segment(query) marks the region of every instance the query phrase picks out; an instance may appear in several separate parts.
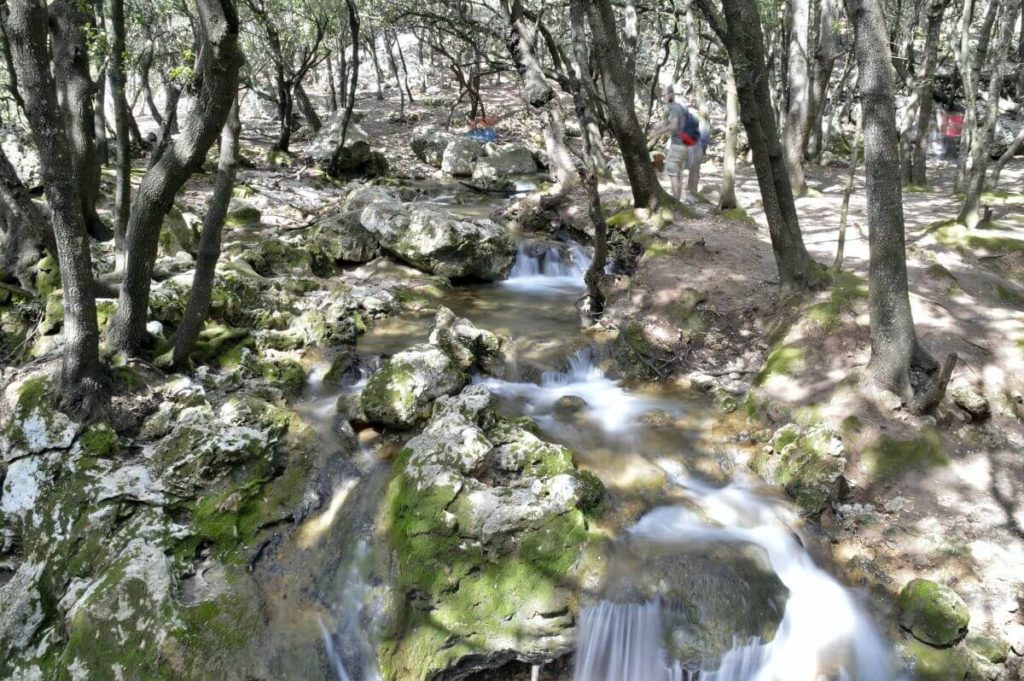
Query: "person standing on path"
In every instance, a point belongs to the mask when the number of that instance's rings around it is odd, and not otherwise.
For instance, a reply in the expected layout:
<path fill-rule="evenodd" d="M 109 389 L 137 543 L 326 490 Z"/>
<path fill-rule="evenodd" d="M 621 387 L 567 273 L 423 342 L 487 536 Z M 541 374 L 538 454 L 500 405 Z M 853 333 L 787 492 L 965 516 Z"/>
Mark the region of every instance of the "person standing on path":
<path fill-rule="evenodd" d="M 674 87 L 669 84 L 662 98 L 667 107 L 667 123 L 652 132 L 655 137 L 665 134 L 669 135 L 665 158 L 665 168 L 671 182 L 673 197 L 679 201 L 682 193 L 682 174 L 684 169 L 689 171 L 686 202 L 690 205 L 695 205 L 699 187 L 700 166 L 703 160 L 710 132 L 707 123 L 702 121 L 684 105 L 676 101 Z"/>

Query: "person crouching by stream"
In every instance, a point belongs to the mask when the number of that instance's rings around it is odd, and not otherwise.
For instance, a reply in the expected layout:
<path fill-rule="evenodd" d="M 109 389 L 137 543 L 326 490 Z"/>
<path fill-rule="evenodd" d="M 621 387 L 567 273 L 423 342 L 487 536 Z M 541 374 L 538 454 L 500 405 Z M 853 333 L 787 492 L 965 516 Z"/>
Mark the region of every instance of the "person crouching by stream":
<path fill-rule="evenodd" d="M 692 205 L 696 203 L 699 187 L 700 171 L 710 136 L 710 130 L 708 124 L 689 108 L 676 101 L 674 87 L 669 85 L 663 96 L 667 109 L 667 121 L 665 125 L 653 131 L 655 137 L 665 134 L 670 135 L 665 156 L 665 169 L 671 180 L 672 196 L 679 201 L 682 193 L 682 175 L 684 170 L 688 171 L 686 204 Z"/>

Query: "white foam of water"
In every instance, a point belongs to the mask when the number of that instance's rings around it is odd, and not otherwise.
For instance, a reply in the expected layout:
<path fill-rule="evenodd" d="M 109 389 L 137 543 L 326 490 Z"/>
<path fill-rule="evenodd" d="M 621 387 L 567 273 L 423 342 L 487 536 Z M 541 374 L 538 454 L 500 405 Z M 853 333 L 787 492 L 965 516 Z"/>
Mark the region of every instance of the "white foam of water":
<path fill-rule="evenodd" d="M 573 291 L 582 289 L 585 285 L 584 276 L 592 261 L 591 257 L 581 245 L 572 242 L 564 248 L 554 245 L 538 250 L 537 245 L 520 244 L 516 260 L 508 279 L 501 283 L 506 287 L 529 293 L 548 293 L 554 291 Z"/>
<path fill-rule="evenodd" d="M 526 415 L 534 416 L 541 422 L 552 422 L 551 411 L 558 399 L 569 395 L 581 397 L 588 404 L 587 413 L 608 433 L 621 432 L 635 421 L 641 414 L 657 409 L 672 409 L 671 403 L 630 394 L 618 381 L 608 378 L 595 363 L 592 351 L 584 348 L 571 357 L 568 372 L 544 372 L 540 385 L 532 383 L 517 383 L 491 378 L 479 379 L 493 394 L 525 400 L 524 410 Z"/>
<path fill-rule="evenodd" d="M 687 484 L 701 513 L 681 507 L 661 507 L 645 515 L 630 532 L 635 539 L 657 544 L 690 548 L 708 543 L 725 542 L 752 543 L 764 549 L 777 576 L 789 591 L 784 616 L 774 639 L 769 643 L 747 642 L 737 645 L 721 659 L 716 670 L 701 670 L 700 681 L 816 681 L 825 672 L 838 666 L 840 678 L 862 681 L 891 681 L 897 677 L 889 646 L 848 590 L 815 564 L 787 525 L 789 511 L 756 494 L 742 477 L 722 490 Z M 680 668 L 667 666 L 660 648 L 661 630 L 655 614 L 659 603 L 626 606 L 602 603 L 584 612 L 576 680 L 671 681 L 682 678 Z M 648 632 L 657 625 L 653 640 L 658 647 L 657 656 L 651 652 L 652 641 L 642 641 L 617 633 L 619 629 Z M 612 674 L 589 671 L 598 665 L 621 670 Z M 589 620 L 606 622 L 586 626 Z"/>

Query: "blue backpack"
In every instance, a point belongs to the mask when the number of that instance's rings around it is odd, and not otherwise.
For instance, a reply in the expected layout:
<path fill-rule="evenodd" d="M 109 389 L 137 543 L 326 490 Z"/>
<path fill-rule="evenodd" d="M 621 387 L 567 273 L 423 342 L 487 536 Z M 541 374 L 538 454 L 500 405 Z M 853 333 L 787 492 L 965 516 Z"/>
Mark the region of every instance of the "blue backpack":
<path fill-rule="evenodd" d="M 679 134 L 680 141 L 687 146 L 693 146 L 701 141 L 700 121 L 694 114 L 687 110 L 686 116 Z"/>

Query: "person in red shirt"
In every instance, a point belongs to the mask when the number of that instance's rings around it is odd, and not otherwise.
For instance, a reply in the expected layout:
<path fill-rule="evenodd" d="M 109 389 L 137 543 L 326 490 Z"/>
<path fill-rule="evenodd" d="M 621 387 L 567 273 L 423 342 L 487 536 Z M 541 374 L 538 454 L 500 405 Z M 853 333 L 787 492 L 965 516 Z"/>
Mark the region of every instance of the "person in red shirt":
<path fill-rule="evenodd" d="M 949 113 L 945 118 L 945 124 L 943 132 L 944 142 L 944 157 L 948 159 L 957 157 L 959 142 L 963 129 L 964 117 L 962 113 L 953 111 Z"/>

